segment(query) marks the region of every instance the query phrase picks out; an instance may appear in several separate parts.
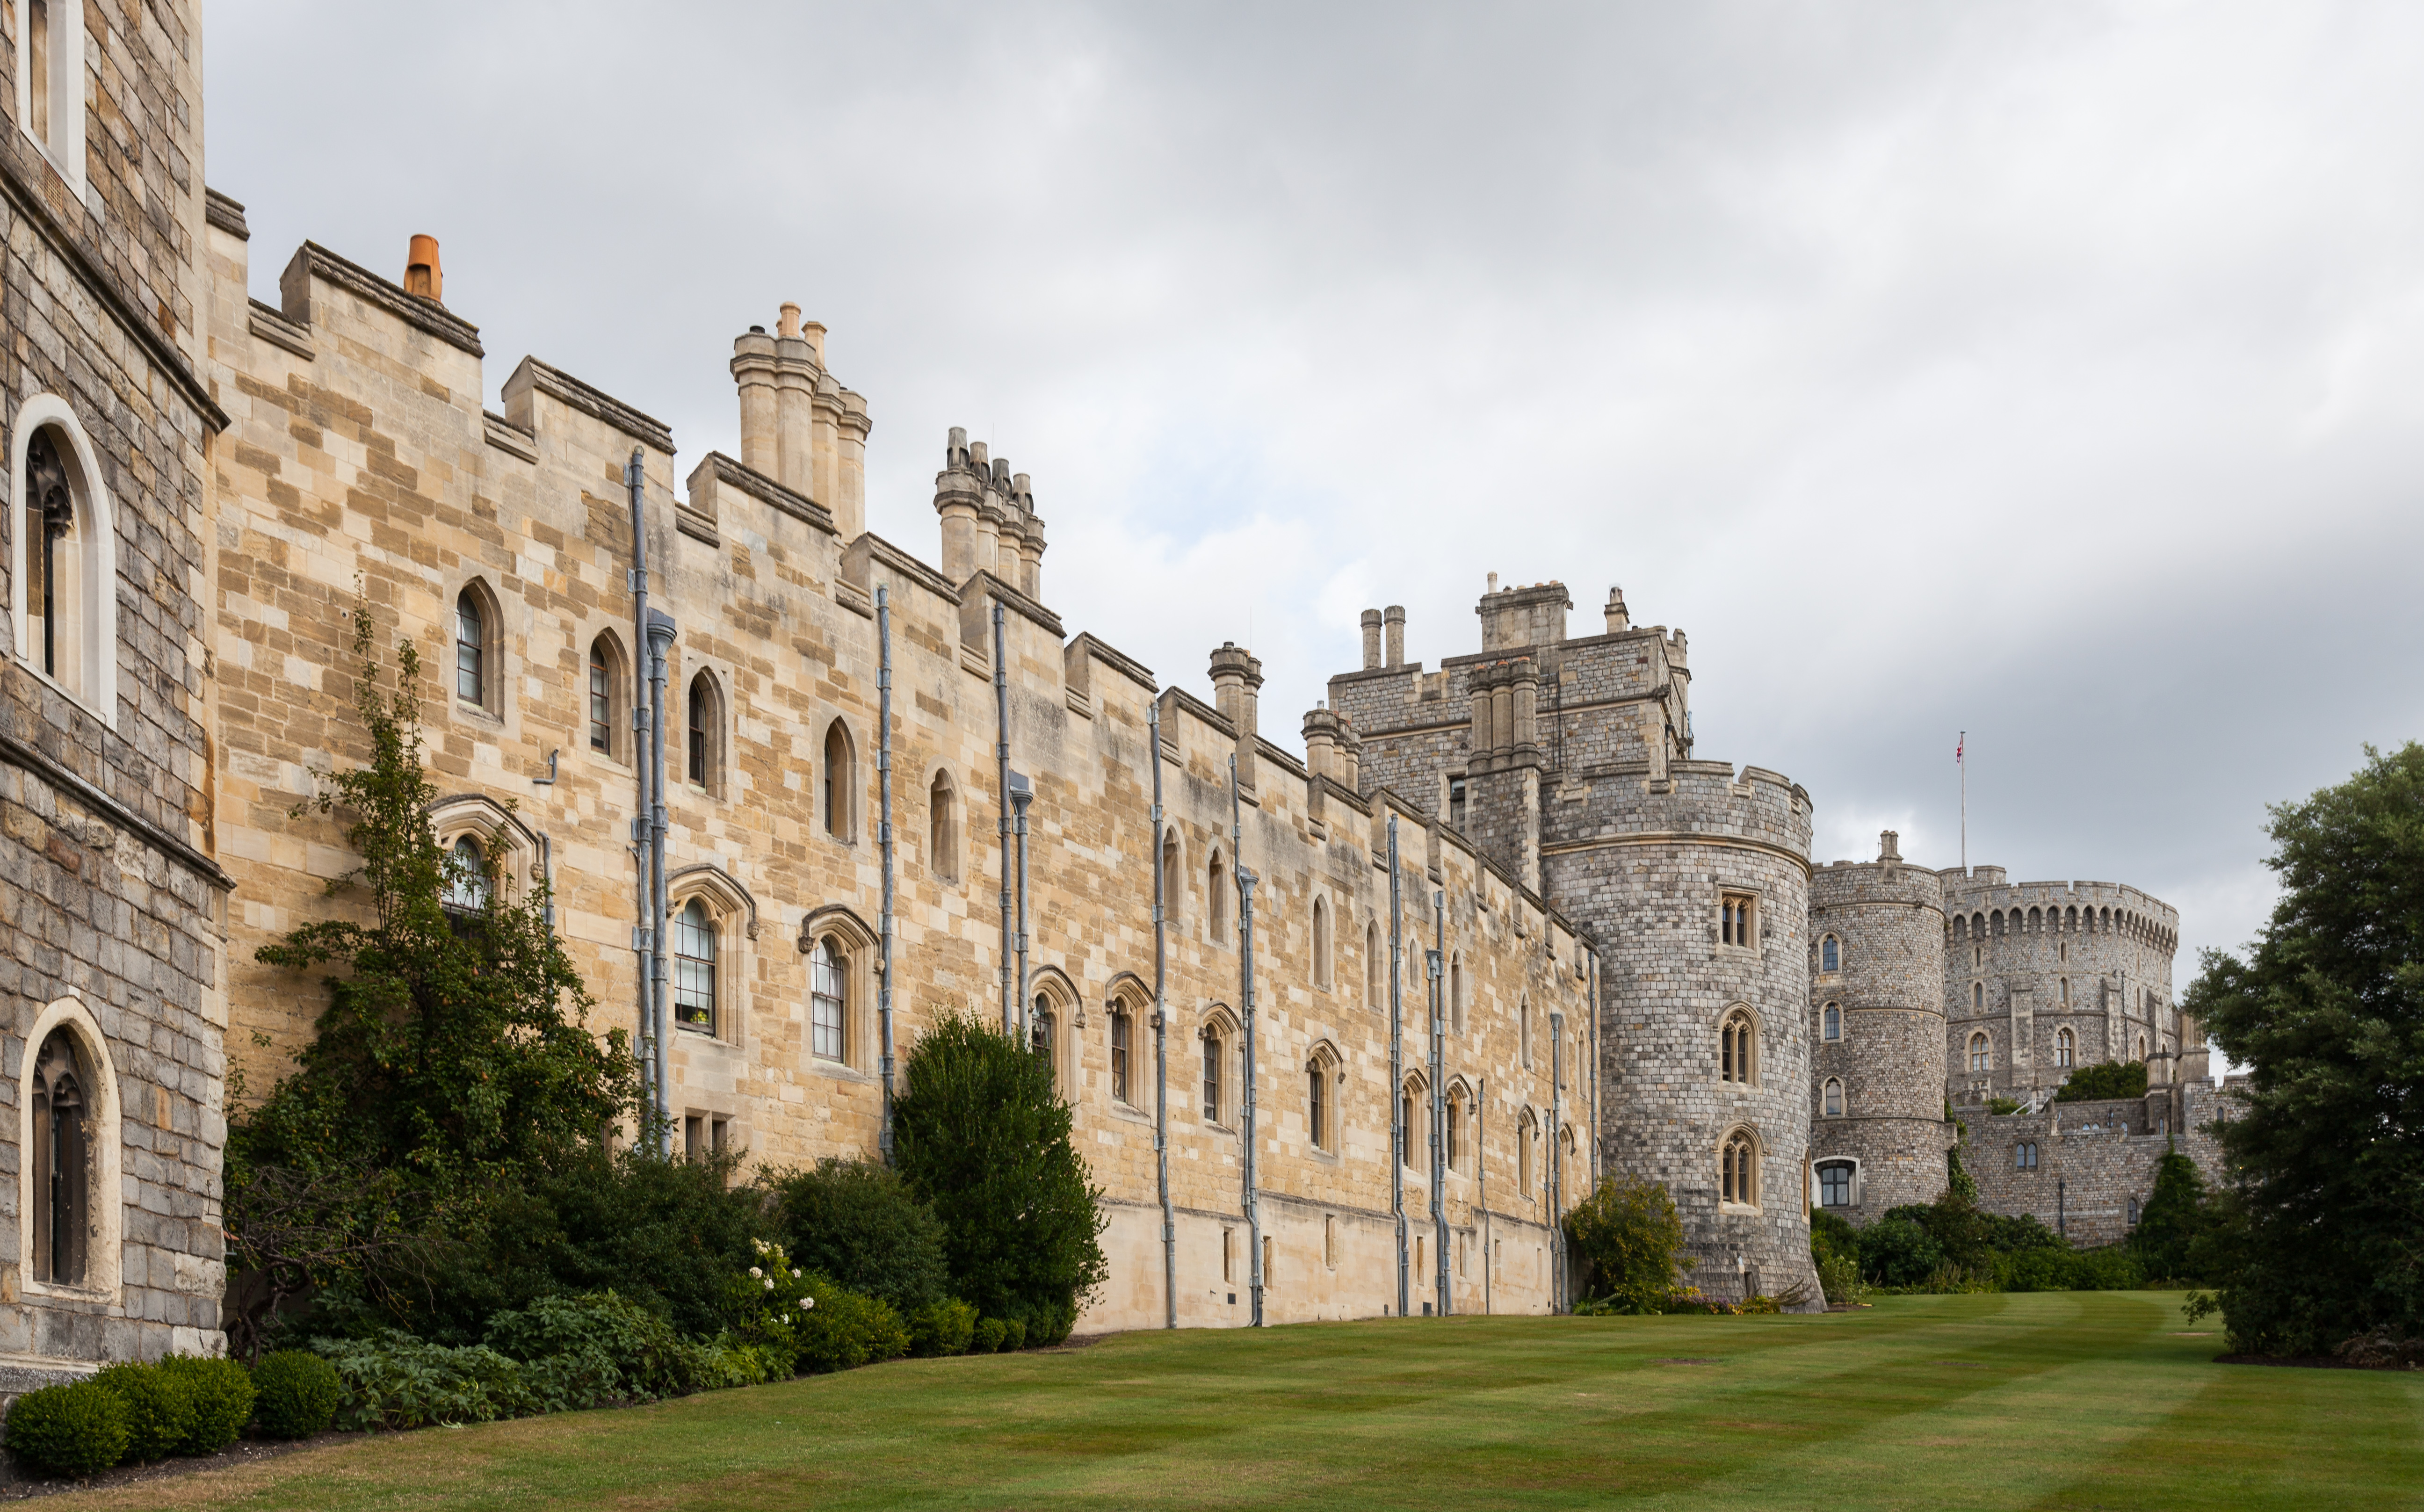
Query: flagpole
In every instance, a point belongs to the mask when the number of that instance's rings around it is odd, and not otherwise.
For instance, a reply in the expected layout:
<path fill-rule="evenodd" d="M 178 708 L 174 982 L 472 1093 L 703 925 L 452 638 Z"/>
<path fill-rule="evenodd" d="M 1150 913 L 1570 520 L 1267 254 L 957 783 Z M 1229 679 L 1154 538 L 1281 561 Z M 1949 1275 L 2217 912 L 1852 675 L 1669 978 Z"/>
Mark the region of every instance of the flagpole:
<path fill-rule="evenodd" d="M 1956 748 L 1956 763 L 1960 772 L 1960 840 L 1961 863 L 1964 875 L 1968 876 L 1968 868 L 1966 850 L 1966 729 L 1960 733 Z"/>

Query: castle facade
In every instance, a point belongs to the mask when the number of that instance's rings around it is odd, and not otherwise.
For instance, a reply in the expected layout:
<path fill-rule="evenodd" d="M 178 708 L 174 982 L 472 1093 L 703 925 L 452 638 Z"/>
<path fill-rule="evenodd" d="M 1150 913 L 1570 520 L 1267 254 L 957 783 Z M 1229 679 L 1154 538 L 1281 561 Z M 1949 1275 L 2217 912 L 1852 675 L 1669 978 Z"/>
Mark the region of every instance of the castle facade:
<path fill-rule="evenodd" d="M 22 4 L 8 11 L 0 212 L 5 220 L 6 656 L 0 658 L 0 1062 L 16 1111 L 0 1128 L 0 1390 L 111 1360 L 215 1346 L 225 1271 L 218 1187 L 231 1072 L 265 1087 L 312 1031 L 316 987 L 257 963 L 258 947 L 348 901 L 326 885 L 352 869 L 342 821 L 301 810 L 319 772 L 358 761 L 351 616 L 418 648 L 439 839 L 510 890 L 541 887 L 610 1027 L 635 1034 L 678 1147 L 781 1166 L 885 1150 L 890 1087 L 917 1037 L 945 1013 L 997 1022 L 1048 1058 L 1104 1201 L 1111 1280 L 1080 1326 L 1097 1329 L 1556 1308 L 1571 1289 L 1559 1217 L 1604 1173 L 1658 1180 L 1675 1196 L 1704 1291 L 1815 1297 L 1807 1244 L 1813 1208 L 1867 1218 L 1939 1191 L 1956 1141 L 1993 1203 L 2091 1236 L 2124 1233 L 2161 1148 L 2211 1122 L 2200 1042 L 2169 1003 L 2177 915 L 2135 889 L 1909 867 L 1889 836 L 1875 863 L 1811 866 L 1811 797 L 1778 771 L 1696 756 L 1684 632 L 1635 625 L 1620 592 L 1576 635 L 1562 583 L 1489 589 L 1477 604 L 1477 649 L 1428 668 L 1405 657 L 1402 610 L 1366 613 L 1362 658 L 1299 723 L 1303 757 L 1265 737 L 1252 650 L 1214 647 L 1192 692 L 1061 617 L 1032 480 L 958 430 L 938 439 L 932 545 L 894 544 L 866 529 L 867 400 L 841 384 L 821 327 L 789 306 L 731 345 L 740 451 L 678 465 L 672 432 L 638 406 L 532 357 L 514 366 L 491 412 L 479 327 L 448 303 L 436 243 L 415 237 L 396 279 L 307 242 L 258 301 L 244 206 L 203 187 L 196 7 Z M 2124 1106 L 2048 1102 L 2072 1067 L 2142 1058 L 2155 1087 Z"/>

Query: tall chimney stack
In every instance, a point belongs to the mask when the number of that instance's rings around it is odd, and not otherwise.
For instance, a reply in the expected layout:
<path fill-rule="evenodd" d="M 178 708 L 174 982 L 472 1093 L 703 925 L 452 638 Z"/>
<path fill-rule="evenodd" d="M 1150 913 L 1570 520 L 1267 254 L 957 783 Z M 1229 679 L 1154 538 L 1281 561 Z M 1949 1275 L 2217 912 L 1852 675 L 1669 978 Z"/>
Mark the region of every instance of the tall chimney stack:
<path fill-rule="evenodd" d="M 1406 613 L 1403 606 L 1389 606 L 1384 613 L 1385 637 L 1385 665 L 1391 669 L 1404 665 L 1404 635 Z"/>
<path fill-rule="evenodd" d="M 1366 609 L 1362 615 L 1363 651 L 1363 666 L 1364 670 L 1376 670 L 1381 666 L 1382 644 L 1382 617 L 1379 609 Z"/>

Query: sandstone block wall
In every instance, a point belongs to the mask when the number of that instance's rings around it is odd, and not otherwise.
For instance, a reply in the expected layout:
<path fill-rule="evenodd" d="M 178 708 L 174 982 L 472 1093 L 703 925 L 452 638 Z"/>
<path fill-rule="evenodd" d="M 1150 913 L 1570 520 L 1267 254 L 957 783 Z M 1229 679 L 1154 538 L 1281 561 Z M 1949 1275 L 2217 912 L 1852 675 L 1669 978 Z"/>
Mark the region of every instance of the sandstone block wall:
<path fill-rule="evenodd" d="M 700 899 L 718 930 L 716 1027 L 674 1036 L 671 1083 L 678 1115 L 775 1165 L 876 1151 L 882 1079 L 873 963 L 880 899 L 876 594 L 891 612 L 898 913 L 893 994 L 901 1055 L 942 1013 L 1003 1017 L 992 607 L 1003 607 L 1013 765 L 1031 778 L 1029 1020 L 1050 1015 L 1058 1074 L 1109 1216 L 1110 1281 L 1083 1328 L 1157 1326 L 1165 1302 L 1154 1158 L 1152 869 L 1172 854 L 1165 1056 L 1181 1322 L 1236 1324 L 1249 1315 L 1240 1116 L 1239 956 L 1232 884 L 1239 862 L 1255 871 L 1259 1200 L 1273 1266 L 1267 1318 L 1369 1315 L 1396 1307 L 1387 992 L 1387 820 L 1398 819 L 1406 900 L 1406 1073 L 1453 1089 L 1483 1126 L 1445 1178 L 1454 1308 L 1539 1311 L 1550 1301 L 1551 1203 L 1548 1057 L 1523 1055 L 1523 1011 L 1587 1022 L 1588 955 L 1571 924 L 1436 823 L 1430 804 L 1342 788 L 1088 633 L 1011 581 L 1000 546 L 958 578 L 869 533 L 846 537 L 813 470 L 791 485 L 712 453 L 677 488 L 671 435 L 644 414 L 555 368 L 525 359 L 486 414 L 477 327 L 335 253 L 309 247 L 288 267 L 276 306 L 245 300 L 248 243 L 215 231 L 213 362 L 233 420 L 231 459 L 220 469 L 222 566 L 212 625 L 227 686 L 216 812 L 236 883 L 234 1011 L 249 1074 L 273 1077 L 308 1033 L 317 1000 L 250 959 L 254 946 L 331 908 L 322 883 L 349 866 L 336 821 L 288 816 L 317 766 L 358 760 L 346 625 L 359 578 L 383 632 L 415 641 L 429 667 L 451 670 L 454 604 L 473 584 L 502 620 L 499 696 L 473 707 L 439 680 L 424 690 L 430 760 L 448 797 L 438 817 L 552 880 L 560 925 L 601 1007 L 598 1027 L 637 1024 L 628 702 L 605 752 L 588 741 L 586 657 L 603 637 L 626 688 L 633 666 L 624 458 L 643 451 L 654 606 L 677 620 L 669 756 L 675 909 Z M 1428 1073 L 1422 963 L 1432 886 L 1448 894 L 1447 943 L 1466 995 L 1438 1078 Z M 948 545 L 973 509 L 1001 531 L 1028 517 L 966 501 L 1024 481 L 955 440 L 936 487 Z M 809 950 L 828 942 L 845 960 L 847 1011 L 840 1056 L 819 1055 L 811 1034 Z M 1427 1128 L 1405 1178 L 1410 1245 L 1424 1249 L 1408 1300 L 1433 1301 Z M 685 780 L 686 692 L 702 674 L 711 695 L 709 779 Z M 1336 1122 L 1324 1149 L 1308 1138 L 1309 1076 L 1326 1067 Z M 1563 1104 L 1581 1123 L 1592 1095 L 1587 1064 L 1570 1062 Z M 1250 756 L 1236 840 L 1227 763 Z M 1114 1090 L 1114 1016 L 1126 1016 L 1127 1083 Z M 1204 1105 L 1205 1043 L 1220 1066 L 1218 1106 Z M 1157 834 L 1149 813 L 1157 755 L 1167 813 Z M 1313 948 L 1316 899 L 1331 927 L 1327 963 Z M 1586 1138 L 1566 1190 L 1588 1188 Z"/>
<path fill-rule="evenodd" d="M 83 113 L 82 162 L 50 160 L 19 127 L 13 23 L 0 42 L 0 436 L 11 463 L 0 482 L 0 538 L 18 546 L 25 502 L 19 459 L 35 429 L 72 437 L 80 508 L 106 501 L 107 532 L 88 514 L 76 524 L 83 549 L 108 549 L 104 661 L 68 686 L 43 674 L 13 612 L 0 627 L 0 904 L 8 947 L 0 956 L 0 1391 L 14 1391 L 110 1361 L 219 1349 L 225 1002 L 219 990 L 222 887 L 209 819 L 209 667 L 199 607 L 210 566 L 206 477 L 223 419 L 197 371 L 201 124 L 198 17 L 189 4 L 82 6 L 84 73 L 72 105 Z M 86 1281 L 77 1286 L 36 1281 L 29 1253 L 34 1183 L 22 1147 L 34 1055 L 58 1027 L 77 1037 L 95 1145 Z M 22 600 L 13 550 L 0 553 L 10 605 Z"/>

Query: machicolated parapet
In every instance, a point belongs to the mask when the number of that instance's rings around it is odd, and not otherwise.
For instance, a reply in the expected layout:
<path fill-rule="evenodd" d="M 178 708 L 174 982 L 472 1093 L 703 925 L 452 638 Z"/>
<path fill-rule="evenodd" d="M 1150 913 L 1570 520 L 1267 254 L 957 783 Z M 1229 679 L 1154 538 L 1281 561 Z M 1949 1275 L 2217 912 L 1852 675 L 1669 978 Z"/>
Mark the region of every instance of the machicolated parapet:
<path fill-rule="evenodd" d="M 1947 1158 L 1956 1132 L 1943 1118 L 1945 1032 L 1943 881 L 1936 872 L 1904 863 L 1895 832 L 1887 831 L 1873 863 L 1838 862 L 1812 870 L 1810 904 L 1810 1032 L 1813 1038 L 1811 1151 L 1815 1202 L 1855 1223 L 1865 1223 L 1897 1205 L 1933 1201 L 1947 1186 Z"/>
<path fill-rule="evenodd" d="M 1950 921 L 1946 934 L 1947 1096 L 1955 1105 L 1981 1104 L 1995 1096 L 2039 1104 L 2078 1067 L 2107 1061 L 2145 1060 L 2150 1085 L 2169 1085 L 2180 1078 L 2183 1044 L 2193 1051 L 2204 1043 L 2193 1025 L 2182 1025 L 2172 999 L 2171 967 L 2179 938 L 2177 910 L 2134 887 L 2094 882 L 2006 883 L 2003 868 L 1985 866 L 1941 872 Z"/>

